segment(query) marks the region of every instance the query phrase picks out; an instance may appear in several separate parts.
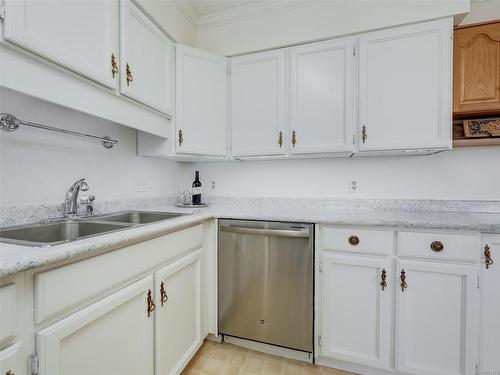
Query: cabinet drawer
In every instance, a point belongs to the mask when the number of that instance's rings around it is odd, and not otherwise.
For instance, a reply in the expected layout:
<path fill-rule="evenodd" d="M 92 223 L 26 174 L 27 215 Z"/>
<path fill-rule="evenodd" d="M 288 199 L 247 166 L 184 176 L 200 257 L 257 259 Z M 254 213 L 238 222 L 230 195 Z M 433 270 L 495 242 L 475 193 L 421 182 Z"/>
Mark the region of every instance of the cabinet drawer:
<path fill-rule="evenodd" d="M 147 271 L 164 264 L 187 252 L 202 247 L 202 225 L 197 225 L 180 231 L 129 246 L 91 258 L 48 271 L 40 273 L 35 276 L 35 322 L 40 323 L 61 313 L 70 311 L 81 305 L 87 304 L 98 297 L 110 292 L 122 284 L 139 276 Z"/>
<path fill-rule="evenodd" d="M 17 343 L 1 351 L 0 352 L 0 374 L 4 375 L 5 374 L 14 375 L 21 374 L 21 352 L 20 347 L 21 349 L 21 343 Z"/>
<path fill-rule="evenodd" d="M 418 232 L 398 232 L 397 251 L 398 255 L 403 256 L 443 259 L 471 261 L 479 261 L 480 255 L 480 236 L 474 235 L 448 233 Z"/>
<path fill-rule="evenodd" d="M 16 285 L 13 283 L 11 283 L 0 287 L 0 344 L 4 343 L 15 336 L 16 324 Z M 0 374 L 4 374 L 0 372 Z"/>
<path fill-rule="evenodd" d="M 344 228 L 322 227 L 321 237 L 322 241 L 321 246 L 323 250 L 334 250 L 352 252 L 387 255 L 392 253 L 394 246 L 394 231 L 389 231 L 351 228 Z"/>

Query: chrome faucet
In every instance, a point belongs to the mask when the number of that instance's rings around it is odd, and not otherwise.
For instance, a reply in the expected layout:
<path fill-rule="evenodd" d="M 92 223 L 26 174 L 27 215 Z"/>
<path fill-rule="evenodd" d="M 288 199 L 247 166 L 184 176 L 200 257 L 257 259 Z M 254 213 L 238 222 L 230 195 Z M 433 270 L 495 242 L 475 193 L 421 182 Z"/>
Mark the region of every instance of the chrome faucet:
<path fill-rule="evenodd" d="M 88 191 L 89 187 L 85 180 L 87 179 L 83 178 L 74 183 L 68 190 L 65 197 L 65 216 L 70 217 L 74 217 L 78 216 L 78 195 L 80 191 Z"/>

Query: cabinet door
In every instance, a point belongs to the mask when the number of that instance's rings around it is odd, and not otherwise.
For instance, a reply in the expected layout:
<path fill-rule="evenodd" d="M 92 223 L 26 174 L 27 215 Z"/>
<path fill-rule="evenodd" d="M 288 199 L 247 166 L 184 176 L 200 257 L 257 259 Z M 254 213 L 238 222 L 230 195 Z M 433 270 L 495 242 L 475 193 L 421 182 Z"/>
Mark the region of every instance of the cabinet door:
<path fill-rule="evenodd" d="M 0 351 L 0 374 L 5 375 L 13 375 L 22 374 L 22 368 L 23 368 L 21 356 L 21 344 L 17 343 L 6 348 Z"/>
<path fill-rule="evenodd" d="M 354 39 L 337 39 L 331 41 L 309 44 L 291 49 L 290 112 L 291 110 L 289 141 L 291 153 L 311 153 L 326 152 L 350 154 L 353 150 L 354 80 Z"/>
<path fill-rule="evenodd" d="M 454 31 L 454 114 L 461 115 L 469 115 L 500 114 L 500 21 L 489 24 L 465 27 Z"/>
<path fill-rule="evenodd" d="M 227 141 L 226 137 L 227 109 L 226 97 L 227 93 L 227 58 L 213 53 L 182 45 L 177 44 L 176 49 L 176 132 L 175 137 L 177 153 L 209 155 L 226 155 L 226 149 Z"/>
<path fill-rule="evenodd" d="M 320 327 L 321 340 L 320 355 L 331 358 L 382 368 L 389 368 L 391 345 L 392 297 L 393 291 L 391 265 L 390 260 L 383 258 L 330 254 L 323 254 L 322 257 Z M 385 270 L 386 286 L 382 289 L 382 275 Z"/>
<path fill-rule="evenodd" d="M 477 287 L 478 270 L 476 266 L 469 266 L 450 264 L 439 262 L 425 262 L 400 260 L 396 269 L 398 279 L 397 302 L 396 353 L 396 370 L 409 374 L 444 375 L 468 375 L 475 374 L 478 354 L 478 316 L 477 311 L 479 291 Z M 401 272 L 405 272 L 404 277 L 405 287 L 403 292 Z"/>
<path fill-rule="evenodd" d="M 231 124 L 232 154 L 236 156 L 265 155 L 280 154 L 285 152 L 285 54 L 284 50 L 273 51 L 232 58 L 231 63 Z"/>
<path fill-rule="evenodd" d="M 6 13 L 4 35 L 5 39 L 104 85 L 115 89 L 118 85 L 118 74 L 113 74 L 112 63 L 112 53 L 118 59 L 118 2 L 114 0 L 104 1 L 86 1 L 82 0 L 68 1 L 50 1 L 6 0 Z"/>
<path fill-rule="evenodd" d="M 103 299 L 44 329 L 36 334 L 36 345 L 40 363 L 40 375 L 86 375 L 91 374 L 100 375 L 119 374 L 132 375 L 153 374 L 153 316 L 148 317 L 147 296 L 153 287 L 153 277 L 149 276 L 124 288 L 117 292 Z"/>
<path fill-rule="evenodd" d="M 157 306 L 155 313 L 156 375 L 167 375 L 179 374 L 195 353 L 201 344 L 201 269 L 200 265 L 201 249 L 161 269 L 155 273 L 155 291 Z"/>
<path fill-rule="evenodd" d="M 500 370 L 499 342 L 500 334 L 500 238 L 499 234 L 495 236 L 485 236 L 483 250 L 484 254 L 482 268 L 482 310 L 481 329 L 482 333 L 481 346 L 481 370 L 486 374 L 490 371 L 493 373 Z M 488 268 L 486 268 L 486 262 L 488 258 L 494 263 L 488 262 Z"/>
<path fill-rule="evenodd" d="M 450 148 L 452 123 L 451 112 L 451 49 L 452 27 L 451 19 L 442 20 L 369 33 L 361 36 L 359 43 L 359 151 L 408 150 L 443 148 Z"/>
<path fill-rule="evenodd" d="M 138 7 L 128 0 L 124 0 L 120 4 L 121 21 L 120 26 L 120 64 L 121 68 L 120 77 L 120 89 L 121 93 L 144 104 L 167 114 L 171 114 L 172 109 L 171 105 L 173 93 L 173 44 L 169 39 Z"/>

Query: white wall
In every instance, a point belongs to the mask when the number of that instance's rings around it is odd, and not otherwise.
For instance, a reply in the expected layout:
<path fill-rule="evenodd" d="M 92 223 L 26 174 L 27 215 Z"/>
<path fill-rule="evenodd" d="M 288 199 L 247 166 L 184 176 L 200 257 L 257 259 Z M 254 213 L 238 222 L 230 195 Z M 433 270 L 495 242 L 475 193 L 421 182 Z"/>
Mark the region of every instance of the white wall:
<path fill-rule="evenodd" d="M 194 170 L 199 170 L 205 193 L 215 196 L 273 197 L 296 198 L 304 197 L 317 198 L 423 199 L 490 200 L 500 200 L 500 147 L 489 148 L 463 148 L 427 156 L 371 157 L 352 159 L 316 159 L 206 163 L 185 166 L 183 181 L 187 183 L 193 180 Z M 359 192 L 355 194 L 349 193 L 348 188 L 350 179 L 358 181 Z M 211 190 L 211 181 L 216 181 L 216 191 Z"/>
<path fill-rule="evenodd" d="M 65 193 L 69 186 L 79 178 L 86 177 L 92 193 L 96 195 L 98 201 L 117 199 L 168 196 L 175 194 L 177 187 L 176 183 L 180 168 L 179 164 L 171 161 L 143 158 L 136 156 L 136 134 L 135 130 L 104 120 L 55 105 L 5 89 L 0 89 L 0 113 L 8 112 L 23 120 L 39 122 L 72 130 L 103 136 L 107 135 L 120 141 L 118 145 L 109 150 L 104 149 L 100 143 L 41 130 L 23 127 L 12 133 L 0 132 L 0 205 L 59 203 L 63 201 Z M 145 180 L 147 192 L 136 192 L 136 180 Z"/>
<path fill-rule="evenodd" d="M 500 0 L 476 0 L 471 3 L 471 12 L 459 23 L 462 25 L 482 22 L 484 21 L 491 20 L 500 19 Z"/>
<path fill-rule="evenodd" d="M 297 6 L 298 2 L 289 2 L 293 5 L 287 11 L 277 11 L 270 14 L 251 16 L 236 22 L 224 22 L 216 26 L 198 27 L 196 35 L 196 43 L 198 47 L 207 49 L 227 55 L 233 55 L 338 36 L 401 24 L 442 17 L 469 12 L 469 0 L 332 0 L 330 1 L 302 1 L 303 6 Z"/>

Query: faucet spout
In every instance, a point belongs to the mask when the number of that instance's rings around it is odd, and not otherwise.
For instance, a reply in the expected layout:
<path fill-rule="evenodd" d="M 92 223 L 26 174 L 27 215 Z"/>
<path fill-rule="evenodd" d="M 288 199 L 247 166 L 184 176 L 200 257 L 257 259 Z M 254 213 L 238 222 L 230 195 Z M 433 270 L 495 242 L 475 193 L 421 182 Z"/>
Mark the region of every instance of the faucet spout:
<path fill-rule="evenodd" d="M 74 217 L 78 215 L 78 195 L 80 191 L 88 191 L 89 187 L 87 183 L 85 177 L 75 182 L 71 186 L 66 193 L 65 200 L 65 215 L 68 217 Z"/>

